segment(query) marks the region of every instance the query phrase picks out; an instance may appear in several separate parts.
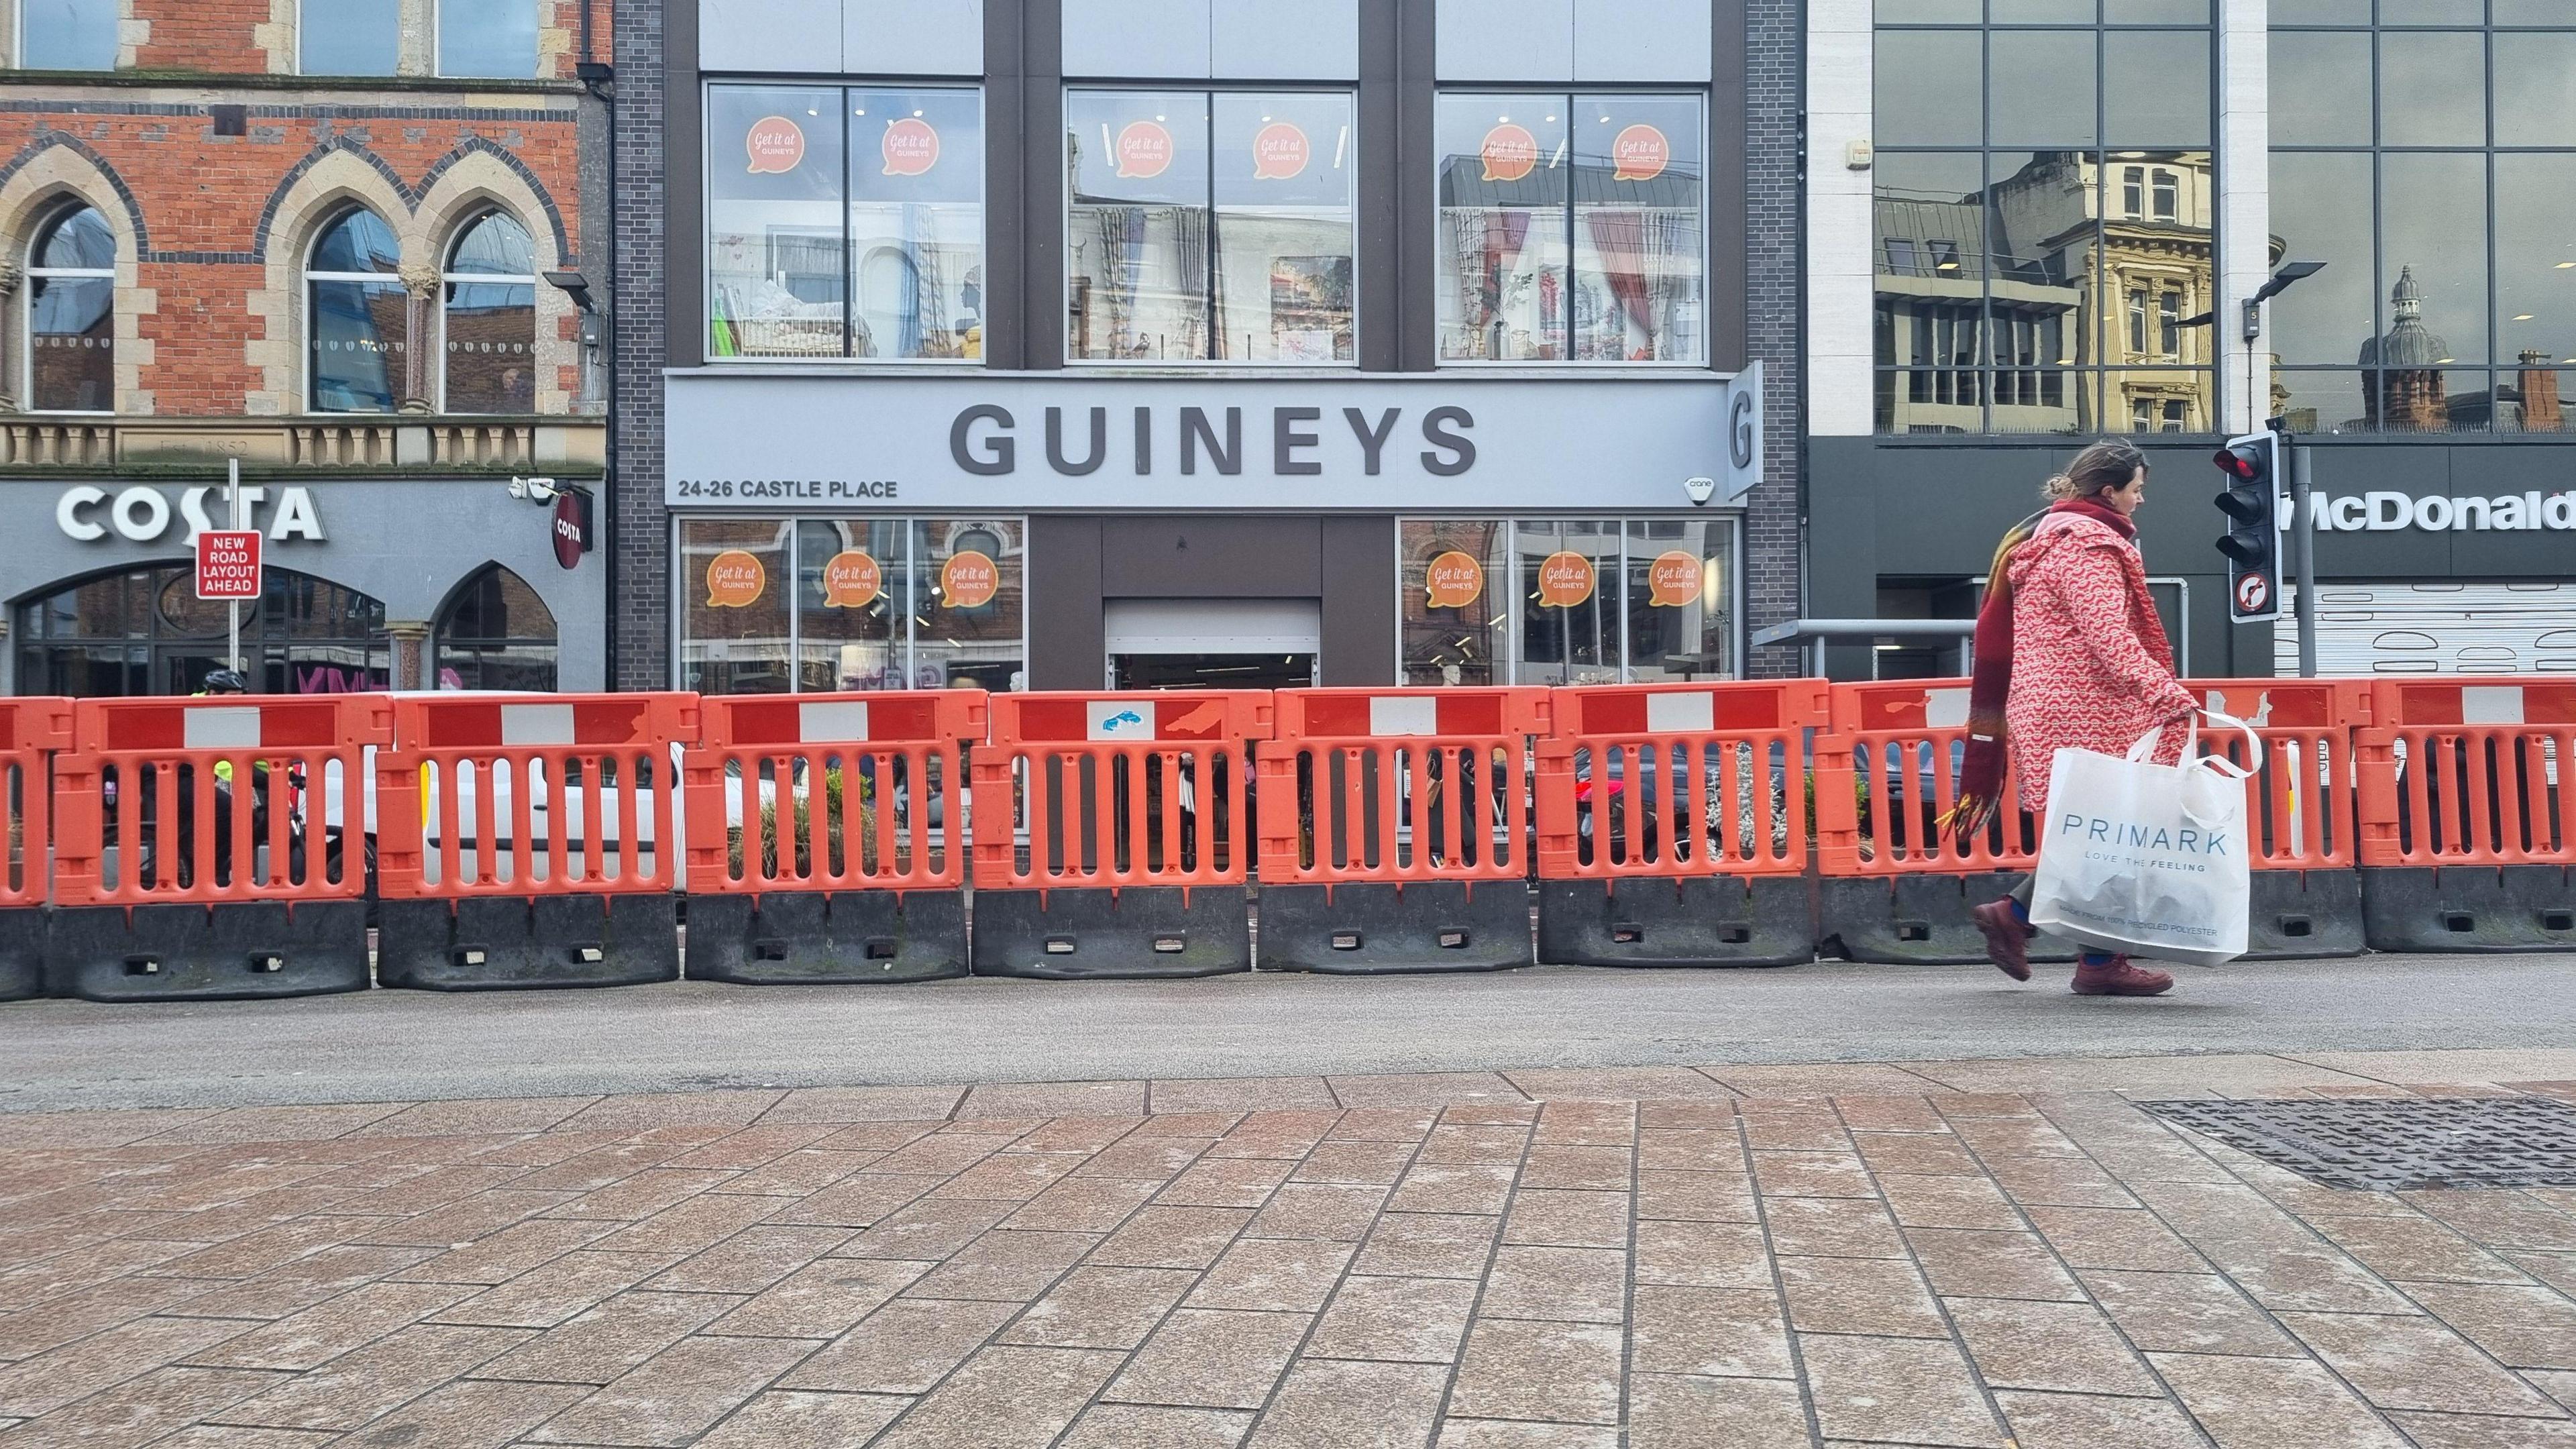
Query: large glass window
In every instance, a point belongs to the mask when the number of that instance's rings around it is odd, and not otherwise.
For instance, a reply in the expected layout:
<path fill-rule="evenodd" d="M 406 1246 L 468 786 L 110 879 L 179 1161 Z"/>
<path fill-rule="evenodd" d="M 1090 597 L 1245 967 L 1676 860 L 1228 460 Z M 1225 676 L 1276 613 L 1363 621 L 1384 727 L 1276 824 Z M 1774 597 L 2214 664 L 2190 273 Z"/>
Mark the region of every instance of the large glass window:
<path fill-rule="evenodd" d="M 1073 90 L 1066 95 L 1068 202 L 1068 358 L 1073 360 L 1234 362 L 1331 365 L 1355 359 L 1353 179 L 1357 163 L 1351 96 L 1336 92 L 1150 92 Z"/>
<path fill-rule="evenodd" d="M 679 523 L 682 602 L 680 687 L 712 693 L 817 692 L 968 686 L 1008 692 L 1025 686 L 1024 521 L 1017 519 L 814 518 L 747 520 L 687 518 Z"/>
<path fill-rule="evenodd" d="M 20 66 L 37 70 L 113 70 L 117 65 L 119 48 L 118 0 L 19 0 Z"/>
<path fill-rule="evenodd" d="M 450 413 L 529 413 L 535 409 L 535 283 L 533 249 L 529 233 L 515 218 L 496 210 L 472 222 L 453 246 L 443 278 L 444 407 Z"/>
<path fill-rule="evenodd" d="M 1706 360 L 1703 100 L 1695 95 L 1520 93 L 1442 95 L 1436 103 L 1438 326 L 1443 361 L 1699 362 Z"/>
<path fill-rule="evenodd" d="M 2576 366 L 2576 7 L 2523 0 L 2304 1 L 2272 9 L 2273 144 L 2271 218 L 2283 259 L 2327 264 L 2270 304 L 2271 403 L 2302 432 L 2563 432 L 2568 424 L 2563 369 Z"/>
<path fill-rule="evenodd" d="M 1405 519 L 1399 523 L 1400 639 L 1404 683 L 1411 685 L 1580 684 L 1730 678 L 1737 670 L 1736 542 L 1733 520 L 1694 518 L 1600 519 L 1486 519 Z"/>
<path fill-rule="evenodd" d="M 443 76 L 514 78 L 531 78 L 537 74 L 538 8 L 534 0 L 435 0 L 438 26 L 438 73 Z"/>
<path fill-rule="evenodd" d="M 208 672 L 227 665 L 228 606 L 196 599 L 192 569 L 184 564 L 165 564 L 99 575 L 18 605 L 11 634 L 18 648 L 17 687 L 21 693 L 102 696 L 194 693 Z M 253 690 L 273 694 L 322 694 L 389 689 L 390 654 L 382 602 L 339 584 L 273 565 L 266 570 L 263 597 L 243 611 L 241 646 Z"/>
<path fill-rule="evenodd" d="M 26 349 L 28 408 L 35 411 L 110 412 L 115 406 L 114 308 L 115 241 L 103 216 L 93 208 L 78 205 L 46 222 L 29 251 Z"/>
<path fill-rule="evenodd" d="M 379 76 L 397 73 L 400 42 L 399 0 L 302 0 L 298 14 L 298 73 L 319 76 Z"/>
<path fill-rule="evenodd" d="M 1901 434 L 2215 430 L 2217 337 L 2202 318 L 2215 309 L 2212 29 L 2204 0 L 2074 0 L 1912 0 L 1880 5 L 1876 37 L 1875 332 L 1877 430 Z"/>
<path fill-rule="evenodd" d="M 325 228 L 310 254 L 307 275 L 310 406 L 317 412 L 394 412 L 401 400 L 410 343 L 408 293 L 399 276 L 399 242 L 381 218 L 363 208 L 347 211 Z"/>
<path fill-rule="evenodd" d="M 435 626 L 437 688 L 444 689 L 554 691 L 558 686 L 558 643 L 556 618 L 534 589 L 516 572 L 494 563 L 475 575 L 449 604 Z"/>
<path fill-rule="evenodd" d="M 903 361 L 980 359 L 983 351 L 984 163 L 980 91 L 964 88 L 715 86 L 708 93 L 709 356 L 713 357 L 854 357 Z"/>

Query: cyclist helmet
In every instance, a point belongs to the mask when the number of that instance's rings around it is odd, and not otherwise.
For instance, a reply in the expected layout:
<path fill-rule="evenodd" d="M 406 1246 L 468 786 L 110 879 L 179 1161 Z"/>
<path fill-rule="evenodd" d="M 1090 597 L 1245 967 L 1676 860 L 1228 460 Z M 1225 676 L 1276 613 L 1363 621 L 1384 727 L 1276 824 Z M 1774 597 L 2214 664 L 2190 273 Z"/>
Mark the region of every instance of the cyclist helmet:
<path fill-rule="evenodd" d="M 203 691 L 208 694 L 232 694 L 248 692 L 248 683 L 241 672 L 227 668 L 210 671 L 203 679 Z"/>

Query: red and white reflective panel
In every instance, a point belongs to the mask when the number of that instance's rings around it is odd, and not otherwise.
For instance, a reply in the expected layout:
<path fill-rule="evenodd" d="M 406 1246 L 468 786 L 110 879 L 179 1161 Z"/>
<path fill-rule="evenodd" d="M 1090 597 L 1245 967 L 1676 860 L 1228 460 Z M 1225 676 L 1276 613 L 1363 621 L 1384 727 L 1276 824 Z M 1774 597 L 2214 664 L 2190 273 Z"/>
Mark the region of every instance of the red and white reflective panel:
<path fill-rule="evenodd" d="M 2522 724 L 2526 722 L 2525 693 L 2521 686 L 2466 686 L 2461 689 L 2461 722 L 2466 725 Z"/>
<path fill-rule="evenodd" d="M 871 739 L 867 701 L 803 701 L 798 708 L 799 742 L 867 741 Z"/>
<path fill-rule="evenodd" d="M 1928 729 L 1963 728 L 1969 723 L 1972 691 L 1966 688 L 1942 688 L 1927 691 L 1925 705 L 1925 724 Z"/>
<path fill-rule="evenodd" d="M 240 707 L 199 707 L 182 710 L 182 747 L 193 750 L 256 748 L 263 744 L 263 711 L 255 706 Z"/>

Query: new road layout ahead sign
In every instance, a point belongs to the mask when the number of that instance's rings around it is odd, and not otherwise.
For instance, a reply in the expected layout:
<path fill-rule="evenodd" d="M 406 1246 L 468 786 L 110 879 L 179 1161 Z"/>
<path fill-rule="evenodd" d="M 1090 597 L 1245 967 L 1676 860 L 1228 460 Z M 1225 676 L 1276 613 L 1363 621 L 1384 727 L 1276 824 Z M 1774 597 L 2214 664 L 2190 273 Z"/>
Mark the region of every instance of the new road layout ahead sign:
<path fill-rule="evenodd" d="M 262 594 L 262 541 L 260 533 L 250 530 L 206 530 L 196 535 L 195 576 L 195 596 L 202 601 L 256 601 Z"/>

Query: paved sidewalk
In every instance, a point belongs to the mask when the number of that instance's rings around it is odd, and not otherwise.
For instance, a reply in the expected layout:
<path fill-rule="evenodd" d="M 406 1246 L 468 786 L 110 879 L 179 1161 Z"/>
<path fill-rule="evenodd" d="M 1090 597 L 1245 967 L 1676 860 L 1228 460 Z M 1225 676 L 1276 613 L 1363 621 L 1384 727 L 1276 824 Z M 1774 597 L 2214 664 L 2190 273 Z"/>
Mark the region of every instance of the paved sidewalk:
<path fill-rule="evenodd" d="M 2576 1444 L 2576 1189 L 2332 1191 L 2165 1124 L 2121 1096 L 2337 1097 L 2527 1093 L 2576 1101 L 2576 1052 L 2552 1051 L 1626 1070 L 782 1091 L 0 1116 L 0 1446 L 439 1449 L 540 1445 L 931 1449 L 1427 1446 L 1496 1449 L 1942 1445 L 2117 1449 L 2496 1449 Z"/>

